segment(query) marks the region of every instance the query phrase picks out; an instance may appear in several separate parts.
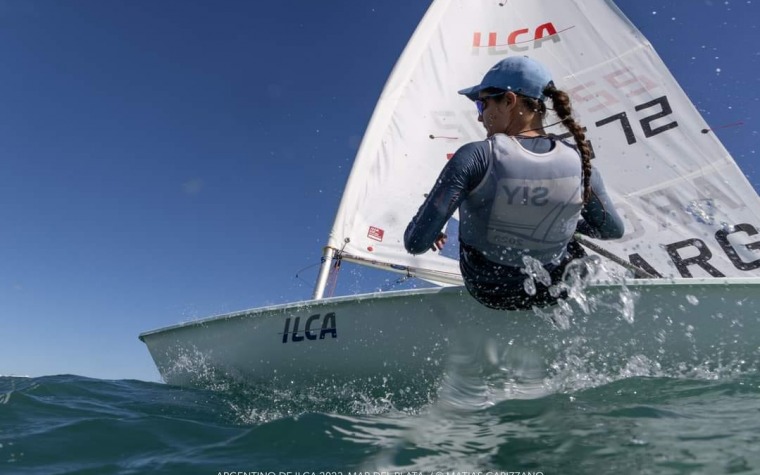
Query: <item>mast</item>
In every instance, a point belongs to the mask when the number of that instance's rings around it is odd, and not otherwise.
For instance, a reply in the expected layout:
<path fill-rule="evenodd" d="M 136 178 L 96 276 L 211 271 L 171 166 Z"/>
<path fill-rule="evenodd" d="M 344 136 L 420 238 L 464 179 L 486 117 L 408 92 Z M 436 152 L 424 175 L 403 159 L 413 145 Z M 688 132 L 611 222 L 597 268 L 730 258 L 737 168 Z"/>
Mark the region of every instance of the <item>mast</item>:
<path fill-rule="evenodd" d="M 324 248 L 324 252 L 321 261 L 320 270 L 315 285 L 312 297 L 315 301 L 323 298 L 332 260 L 335 254 L 335 249 L 328 246 Z"/>

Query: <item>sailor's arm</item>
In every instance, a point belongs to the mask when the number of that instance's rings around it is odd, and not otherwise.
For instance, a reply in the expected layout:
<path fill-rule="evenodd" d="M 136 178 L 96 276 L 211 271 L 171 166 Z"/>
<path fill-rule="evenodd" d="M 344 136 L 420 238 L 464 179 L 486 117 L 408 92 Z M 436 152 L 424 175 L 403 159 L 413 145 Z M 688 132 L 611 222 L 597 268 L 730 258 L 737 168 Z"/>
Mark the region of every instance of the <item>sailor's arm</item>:
<path fill-rule="evenodd" d="M 594 167 L 592 167 L 591 182 L 591 196 L 588 202 L 584 207 L 582 213 L 582 219 L 578 222 L 577 231 L 580 233 L 591 237 L 605 240 L 622 238 L 624 231 L 624 224 L 622 219 L 613 205 L 610 197 L 607 193 L 600 172 Z"/>
<path fill-rule="evenodd" d="M 448 221 L 467 195 L 482 179 L 487 169 L 487 154 L 490 150 L 486 142 L 477 142 L 463 145 L 448 162 L 442 171 L 435 184 L 416 214 L 407 227 L 404 236 L 405 249 L 412 254 L 421 254 L 430 249 L 441 249 L 445 241 L 445 236 L 441 232 Z"/>

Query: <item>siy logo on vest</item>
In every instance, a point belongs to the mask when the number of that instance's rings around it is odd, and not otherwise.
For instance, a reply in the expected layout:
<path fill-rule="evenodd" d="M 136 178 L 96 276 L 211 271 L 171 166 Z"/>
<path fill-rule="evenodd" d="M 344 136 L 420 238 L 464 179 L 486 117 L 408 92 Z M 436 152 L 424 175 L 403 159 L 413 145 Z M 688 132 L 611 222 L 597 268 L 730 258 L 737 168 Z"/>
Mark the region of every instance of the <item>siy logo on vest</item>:
<path fill-rule="evenodd" d="M 544 206 L 548 203 L 549 188 L 541 186 L 536 187 L 522 186 L 510 187 L 506 185 L 502 185 L 502 188 L 506 195 L 509 205 L 519 204 L 523 205 Z"/>
<path fill-rule="evenodd" d="M 497 32 L 490 32 L 486 33 L 478 31 L 474 32 L 473 37 L 473 54 L 478 56 L 485 47 L 489 55 L 504 55 L 510 52 L 525 52 L 531 49 L 541 48 L 545 42 L 550 41 L 553 43 L 557 43 L 561 41 L 560 33 L 569 30 L 572 26 L 559 31 L 556 28 L 550 21 L 533 28 L 521 28 L 508 33 L 504 36 Z"/>
<path fill-rule="evenodd" d="M 337 338 L 336 314 L 333 311 L 324 315 L 318 314 L 312 315 L 306 319 L 303 330 L 299 329 L 301 317 L 296 317 L 292 319 L 289 317 L 285 319 L 285 325 L 282 334 L 282 343 L 287 343 L 289 334 L 291 342 L 300 342 L 306 340 L 323 340 L 329 334 L 333 338 Z M 291 332 L 291 320 L 293 320 L 293 327 Z"/>

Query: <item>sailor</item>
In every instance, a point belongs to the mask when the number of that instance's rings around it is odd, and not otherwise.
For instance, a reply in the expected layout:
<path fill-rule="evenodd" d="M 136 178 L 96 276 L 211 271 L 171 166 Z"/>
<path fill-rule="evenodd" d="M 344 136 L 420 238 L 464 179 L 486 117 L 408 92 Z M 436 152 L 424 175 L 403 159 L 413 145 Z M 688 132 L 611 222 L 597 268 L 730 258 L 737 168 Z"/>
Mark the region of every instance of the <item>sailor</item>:
<path fill-rule="evenodd" d="M 524 282 L 536 265 L 548 272 L 553 286 L 559 282 L 568 263 L 583 252 L 572 238 L 576 232 L 598 239 L 616 239 L 623 236 L 624 225 L 605 190 L 601 175 L 591 162 L 592 153 L 581 126 L 573 117 L 569 95 L 556 88 L 547 67 L 529 57 L 509 57 L 499 62 L 486 73 L 480 84 L 458 92 L 476 103 L 478 119 L 486 129 L 487 140 L 465 144 L 450 159 L 405 232 L 405 248 L 412 254 L 441 250 L 447 240 L 442 228 L 459 208 L 460 269 L 467 289 L 474 298 L 488 307 L 509 310 L 542 307 L 556 303 L 558 295 L 540 282 L 536 282 L 535 292 L 525 290 Z M 547 109 L 547 97 L 562 124 L 574 138 L 574 145 L 543 130 L 543 122 Z"/>

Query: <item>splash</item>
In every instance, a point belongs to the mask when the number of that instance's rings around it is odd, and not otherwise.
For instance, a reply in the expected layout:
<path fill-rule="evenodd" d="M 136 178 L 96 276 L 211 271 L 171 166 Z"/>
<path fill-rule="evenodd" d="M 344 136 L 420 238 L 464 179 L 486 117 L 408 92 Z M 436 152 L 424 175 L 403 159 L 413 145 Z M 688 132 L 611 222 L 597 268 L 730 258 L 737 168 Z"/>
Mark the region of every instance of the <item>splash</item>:
<path fill-rule="evenodd" d="M 601 258 L 594 255 L 574 260 L 567 268 L 563 276 L 563 289 L 567 291 L 569 298 L 583 310 L 584 314 L 589 315 L 601 307 L 613 308 L 628 324 L 633 324 L 635 315 L 635 304 L 638 294 L 634 292 L 626 285 L 630 274 L 621 274 L 606 268 Z M 589 285 L 598 281 L 600 275 L 605 275 L 608 282 L 619 285 L 619 290 L 615 295 L 617 300 L 611 302 L 605 295 L 590 296 L 586 291 Z"/>
<path fill-rule="evenodd" d="M 630 324 L 634 324 L 635 306 L 635 302 L 636 294 L 631 291 L 627 286 L 623 285 L 619 294 L 620 303 L 619 307 L 620 313 L 624 320 Z"/>
<path fill-rule="evenodd" d="M 368 416 L 386 414 L 415 414 L 438 399 L 438 389 L 441 385 L 439 380 L 425 388 L 419 386 L 401 385 L 391 379 L 383 377 L 383 384 L 362 379 L 339 383 L 327 382 L 310 387 L 286 386 L 277 382 L 258 385 L 251 385 L 239 381 L 229 382 L 227 390 L 222 396 L 231 411 L 229 415 L 236 424 L 254 425 L 291 417 L 296 418 L 311 413 L 326 413 L 356 416 Z"/>
<path fill-rule="evenodd" d="M 538 307 L 533 307 L 532 309 L 533 313 L 547 323 L 551 325 L 556 329 L 563 330 L 569 330 L 571 326 L 571 318 L 573 315 L 573 310 L 569 303 L 562 299 L 557 299 L 557 306 L 551 307 L 551 311 L 545 311 Z"/>
<path fill-rule="evenodd" d="M 529 295 L 535 295 L 537 290 L 536 287 L 536 281 L 547 287 L 552 285 L 551 277 L 549 273 L 545 268 L 541 262 L 527 255 L 522 257 L 524 267 L 520 269 L 522 273 L 527 275 L 524 285 L 525 292 Z"/>
<path fill-rule="evenodd" d="M 228 382 L 229 378 L 221 371 L 216 368 L 210 361 L 210 355 L 199 350 L 194 345 L 190 347 L 180 346 L 173 349 L 176 353 L 176 357 L 171 359 L 171 366 L 164 370 L 164 380 L 186 380 L 194 386 L 214 391 L 223 392 L 228 390 Z"/>
<path fill-rule="evenodd" d="M 581 314 L 589 316 L 602 307 L 614 309 L 621 318 L 630 324 L 634 323 L 635 304 L 638 294 L 630 290 L 626 284 L 628 276 L 622 276 L 606 268 L 600 256 L 593 255 L 575 259 L 568 264 L 563 274 L 562 281 L 555 285 L 549 287 L 550 294 L 557 299 L 557 304 L 549 310 L 533 307 L 533 313 L 544 321 L 561 330 L 570 330 L 576 307 L 580 310 Z M 619 284 L 619 291 L 611 295 L 603 294 L 591 294 L 587 292 L 589 286 L 599 282 L 599 275 L 606 275 L 611 284 Z M 564 292 L 567 298 L 561 298 Z"/>
<path fill-rule="evenodd" d="M 561 283 L 558 287 L 567 292 L 568 298 L 575 302 L 585 314 L 590 314 L 593 309 L 593 302 L 586 293 L 586 289 L 596 277 L 600 270 L 604 269 L 601 260 L 598 256 L 588 256 L 575 259 L 568 264 L 563 274 Z"/>

